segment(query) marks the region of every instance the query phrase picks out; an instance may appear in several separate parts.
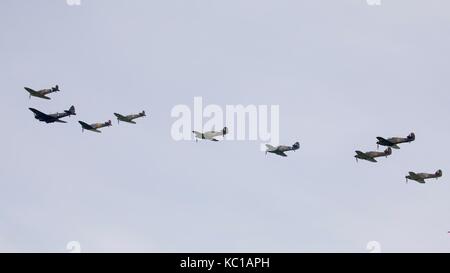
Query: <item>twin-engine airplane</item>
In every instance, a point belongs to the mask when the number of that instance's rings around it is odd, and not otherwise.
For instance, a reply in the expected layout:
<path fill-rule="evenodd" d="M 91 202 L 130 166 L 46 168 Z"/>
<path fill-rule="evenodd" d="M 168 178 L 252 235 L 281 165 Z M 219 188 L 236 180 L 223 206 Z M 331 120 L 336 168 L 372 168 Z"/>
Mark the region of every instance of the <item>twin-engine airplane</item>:
<path fill-rule="evenodd" d="M 294 145 L 290 146 L 284 146 L 282 145 L 275 147 L 268 144 L 266 144 L 267 149 L 265 153 L 271 153 L 276 154 L 280 156 L 287 157 L 287 154 L 284 152 L 291 151 L 295 151 L 299 149 L 300 147 L 299 141 L 298 143 L 297 141 Z"/>
<path fill-rule="evenodd" d="M 119 125 L 120 121 L 121 121 L 129 123 L 135 124 L 137 123 L 133 120 L 135 119 L 143 117 L 147 116 L 146 115 L 145 111 L 140 112 L 142 113 L 130 115 L 124 116 L 120 114 L 116 113 L 113 114 L 117 117 L 118 123 Z"/>
<path fill-rule="evenodd" d="M 35 118 L 42 122 L 51 123 L 57 122 L 61 123 L 65 123 L 67 122 L 59 119 L 66 117 L 69 117 L 73 115 L 76 115 L 74 106 L 71 106 L 69 110 L 65 110 L 64 113 L 46 114 L 39 111 L 33 108 L 29 108 L 29 110 L 33 112 L 35 116 Z"/>
<path fill-rule="evenodd" d="M 225 127 L 220 131 L 209 131 L 204 133 L 196 132 L 198 131 L 193 131 L 191 132 L 195 134 L 196 141 L 197 143 L 198 139 L 203 139 L 213 141 L 219 141 L 214 137 L 222 136 L 226 136 L 224 135 L 228 134 L 228 129 L 229 128 Z"/>
<path fill-rule="evenodd" d="M 396 137 L 386 139 L 381 137 L 377 137 L 378 141 L 377 144 L 379 148 L 380 144 L 382 146 L 390 147 L 395 149 L 399 149 L 401 148 L 397 145 L 399 144 L 406 143 L 410 143 L 414 141 L 415 139 L 416 138 L 414 133 L 409 134 L 406 138 Z"/>
<path fill-rule="evenodd" d="M 355 156 L 357 163 L 359 158 L 360 159 L 376 163 L 378 161 L 374 158 L 383 157 L 387 157 L 392 154 L 392 150 L 389 146 L 384 152 L 375 152 L 377 151 L 367 152 L 365 153 L 360 151 L 356 151 L 356 154 Z"/>
<path fill-rule="evenodd" d="M 56 86 L 49 89 L 44 89 L 37 91 L 34 90 L 28 87 L 24 87 L 24 88 L 28 93 L 29 91 L 29 98 L 31 99 L 32 96 L 44 99 L 50 100 L 51 98 L 47 96 L 48 94 L 56 92 L 59 92 L 60 90 L 58 85 L 56 85 Z"/>
<path fill-rule="evenodd" d="M 426 179 L 431 179 L 435 178 L 437 179 L 443 176 L 442 170 L 438 170 L 437 172 L 433 174 L 423 173 L 419 173 L 409 172 L 409 175 L 404 178 L 406 178 L 406 182 L 408 182 L 408 180 L 412 180 L 422 184 L 424 184 Z"/>
<path fill-rule="evenodd" d="M 110 119 L 108 122 L 102 123 L 88 124 L 82 121 L 79 121 L 82 127 L 82 131 L 83 133 L 85 129 L 86 130 L 94 132 L 101 133 L 100 129 L 99 131 L 98 129 L 106 127 L 112 126 L 112 123 Z"/>

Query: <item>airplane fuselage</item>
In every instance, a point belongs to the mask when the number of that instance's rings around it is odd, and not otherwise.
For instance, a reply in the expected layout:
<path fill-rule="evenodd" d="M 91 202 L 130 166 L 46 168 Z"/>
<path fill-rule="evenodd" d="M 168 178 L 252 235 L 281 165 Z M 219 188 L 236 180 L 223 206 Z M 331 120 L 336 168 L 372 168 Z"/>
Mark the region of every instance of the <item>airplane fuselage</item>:
<path fill-rule="evenodd" d="M 50 89 L 45 89 L 39 90 L 37 91 L 27 87 L 23 88 L 29 93 L 30 97 L 32 96 L 49 100 L 52 99 L 46 95 L 56 92 L 60 91 L 59 90 L 58 86 L 57 86 Z"/>
<path fill-rule="evenodd" d="M 120 114 L 116 113 L 113 114 L 117 117 L 118 121 L 120 121 L 135 124 L 137 123 L 133 120 L 135 119 L 143 117 L 145 117 L 145 111 L 142 112 L 142 113 L 130 115 L 124 116 Z"/>

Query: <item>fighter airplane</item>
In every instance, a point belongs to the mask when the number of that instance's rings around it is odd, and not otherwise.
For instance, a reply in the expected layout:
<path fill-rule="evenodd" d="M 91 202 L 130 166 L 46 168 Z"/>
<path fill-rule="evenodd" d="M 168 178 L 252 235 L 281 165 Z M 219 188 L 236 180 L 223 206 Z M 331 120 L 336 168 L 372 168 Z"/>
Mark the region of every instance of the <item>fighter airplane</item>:
<path fill-rule="evenodd" d="M 99 131 L 98 129 L 106 127 L 112 126 L 112 123 L 110 119 L 108 122 L 102 123 L 88 124 L 82 121 L 79 121 L 82 127 L 82 131 L 83 133 L 85 129 L 86 130 L 94 132 L 101 133 L 100 129 Z"/>
<path fill-rule="evenodd" d="M 356 154 L 355 156 L 357 163 L 359 158 L 360 159 L 376 163 L 378 161 L 374 158 L 382 157 L 385 156 L 386 158 L 390 155 L 392 154 L 392 150 L 389 146 L 384 152 L 375 152 L 377 151 L 367 152 L 365 153 L 360 151 L 356 151 Z"/>
<path fill-rule="evenodd" d="M 408 180 L 412 180 L 422 184 L 424 184 L 426 179 L 429 179 L 436 178 L 436 180 L 441 177 L 443 176 L 442 170 L 439 170 L 435 172 L 437 173 L 432 174 L 424 173 L 419 173 L 409 172 L 409 175 L 404 178 L 406 178 L 406 182 L 408 182 Z"/>
<path fill-rule="evenodd" d="M 390 147 L 395 149 L 399 149 L 401 148 L 397 145 L 403 143 L 410 143 L 414 141 L 415 139 L 415 135 L 416 134 L 412 133 L 405 138 L 398 137 L 394 137 L 387 139 L 381 137 L 377 137 L 378 142 L 377 143 L 377 147 L 382 146 Z"/>
<path fill-rule="evenodd" d="M 59 92 L 60 90 L 58 85 L 56 85 L 56 86 L 49 89 L 44 89 L 37 91 L 32 89 L 28 87 L 24 87 L 24 88 L 28 93 L 29 91 L 29 98 L 31 99 L 32 96 L 44 99 L 50 100 L 51 98 L 47 96 L 48 94 L 56 92 Z"/>
<path fill-rule="evenodd" d="M 295 151 L 299 149 L 300 147 L 299 141 L 298 143 L 297 141 L 294 145 L 290 146 L 285 146 L 281 145 L 276 147 L 272 146 L 273 145 L 266 144 L 267 149 L 265 153 L 267 156 L 267 153 L 273 153 L 283 157 L 287 157 L 287 154 L 284 152 L 291 151 Z"/>
<path fill-rule="evenodd" d="M 65 110 L 64 113 L 46 114 L 37 110 L 33 108 L 29 108 L 29 110 L 33 112 L 35 116 L 35 118 L 42 122 L 51 123 L 57 122 L 61 123 L 65 123 L 67 122 L 59 119 L 66 117 L 69 117 L 73 115 L 76 115 L 74 106 L 71 106 L 69 110 Z"/>
<path fill-rule="evenodd" d="M 118 123 L 119 125 L 120 121 L 121 121 L 129 123 L 135 124 L 137 123 L 133 120 L 135 119 L 143 117 L 147 116 L 146 115 L 145 111 L 142 111 L 141 113 L 133 115 L 130 115 L 124 116 L 120 114 L 116 113 L 113 114 L 117 117 Z"/>
<path fill-rule="evenodd" d="M 228 129 L 229 128 L 225 127 L 220 131 L 209 131 L 204 133 L 196 132 L 198 131 L 193 131 L 191 132 L 195 134 L 196 141 L 197 143 L 198 139 L 203 139 L 217 142 L 218 140 L 214 137 L 222 136 L 226 136 L 224 135 L 228 134 Z"/>

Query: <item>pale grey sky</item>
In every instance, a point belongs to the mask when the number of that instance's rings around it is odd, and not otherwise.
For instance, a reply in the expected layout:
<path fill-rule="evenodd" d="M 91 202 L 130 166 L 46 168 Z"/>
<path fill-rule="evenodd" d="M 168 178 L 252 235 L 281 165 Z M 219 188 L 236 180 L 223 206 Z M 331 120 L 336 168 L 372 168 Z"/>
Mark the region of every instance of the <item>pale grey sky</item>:
<path fill-rule="evenodd" d="M 367 241 L 380 241 L 384 252 L 450 251 L 450 236 L 448 158 L 450 147 L 449 107 L 450 21 L 448 1 L 383 0 L 380 7 L 368 6 L 364 0 L 173 0 L 155 1 L 83 0 L 80 7 L 69 6 L 62 0 L 5 0 L 0 2 L 0 70 L 2 90 L 0 104 L 2 119 L 0 170 L 0 252 L 64 252 L 67 241 L 79 241 L 84 252 L 112 251 L 141 252 L 317 252 L 366 252 Z M 280 104 L 281 142 L 289 145 L 300 140 L 302 149 L 286 158 L 265 155 L 259 151 L 259 142 L 174 142 L 170 135 L 172 107 L 178 104 L 192 105 L 194 96 L 202 96 L 205 104 Z M 376 136 L 405 136 L 413 130 L 418 140 L 376 164 L 354 162 L 354 149 L 375 150 Z M 133 113 L 146 109 L 149 116 L 133 125 L 115 123 L 102 134 L 82 133 L 77 120 L 97 122 L 113 119 L 113 112 Z M 43 124 L 34 119 L 28 106 L 48 112 L 61 111 L 74 104 L 79 116 L 70 119 L 68 124 Z M 435 172 L 440 167 L 445 177 L 425 185 L 403 182 L 408 171 Z M 59 84 L 62 92 L 52 95 L 52 101 L 29 99 L 23 87 L 43 88 Z"/>

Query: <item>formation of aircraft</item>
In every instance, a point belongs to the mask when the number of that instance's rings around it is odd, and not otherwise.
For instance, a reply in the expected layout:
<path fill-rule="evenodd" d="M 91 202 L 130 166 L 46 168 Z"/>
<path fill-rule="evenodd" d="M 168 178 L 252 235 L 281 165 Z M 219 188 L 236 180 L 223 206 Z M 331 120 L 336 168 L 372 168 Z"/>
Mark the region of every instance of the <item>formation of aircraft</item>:
<path fill-rule="evenodd" d="M 63 113 L 47 114 L 33 108 L 29 108 L 29 110 L 33 112 L 35 116 L 36 119 L 42 122 L 51 123 L 57 122 L 62 123 L 68 123 L 65 121 L 59 119 L 66 117 L 69 117 L 73 115 L 76 115 L 74 106 L 71 106 L 69 110 L 65 110 Z"/>
<path fill-rule="evenodd" d="M 393 137 L 389 138 L 377 137 L 377 147 L 382 146 L 388 147 L 385 151 L 381 152 L 373 151 L 367 152 L 357 151 L 355 156 L 357 163 L 359 159 L 376 163 L 376 158 L 392 156 L 392 148 L 396 149 L 400 149 L 399 144 L 415 142 L 416 137 L 414 133 L 410 133 L 406 138 L 400 137 Z M 61 118 L 69 117 L 76 114 L 74 105 L 68 109 L 61 113 L 49 114 L 44 113 L 34 108 L 29 108 L 33 113 L 35 118 L 41 122 L 50 123 L 67 123 Z M 191 131 L 195 135 L 196 143 L 199 139 L 217 142 L 217 137 L 225 137 L 228 133 L 228 128 L 224 127 L 221 131 L 209 131 L 205 132 Z M 299 150 L 300 146 L 299 141 L 290 146 L 281 145 L 276 147 L 266 144 L 267 149 L 265 153 L 272 153 L 283 157 L 287 157 L 286 152 Z M 411 180 L 424 184 L 426 179 L 438 178 L 442 177 L 442 170 L 438 170 L 435 174 L 410 172 L 406 177 L 406 181 Z M 57 85 L 48 89 L 44 89 L 36 91 L 28 87 L 24 87 L 31 99 L 32 96 L 48 100 L 52 99 L 46 95 L 60 91 L 59 86 Z M 111 119 L 108 122 L 89 124 L 83 121 L 78 121 L 82 128 L 82 132 L 86 130 L 98 133 L 102 133 L 99 129 L 112 126 Z M 118 113 L 114 113 L 119 124 L 120 121 L 135 124 L 137 123 L 133 120 L 146 116 L 145 110 L 137 114 L 123 115 Z"/>
<path fill-rule="evenodd" d="M 110 119 L 109 121 L 102 123 L 100 123 L 88 124 L 82 121 L 79 121 L 79 122 L 82 127 L 82 131 L 83 133 L 85 129 L 86 130 L 94 132 L 101 133 L 101 131 L 97 129 L 100 129 L 106 127 L 112 126 L 112 123 Z"/>
<path fill-rule="evenodd" d="M 414 133 L 409 134 L 406 138 L 398 137 L 394 137 L 386 139 L 382 137 L 377 137 L 378 142 L 377 143 L 377 147 L 382 146 L 390 147 L 395 149 L 399 149 L 401 148 L 397 145 L 399 144 L 406 143 L 410 143 L 414 141 L 415 139 L 416 138 Z"/>
<path fill-rule="evenodd" d="M 276 147 L 272 146 L 273 145 L 266 144 L 267 149 L 265 153 L 267 156 L 267 153 L 272 153 L 283 157 L 287 157 L 287 155 L 285 152 L 291 151 L 295 151 L 299 149 L 300 147 L 299 141 L 298 143 L 297 141 L 294 145 L 290 146 L 285 146 L 281 145 Z"/>
<path fill-rule="evenodd" d="M 383 152 L 376 152 L 374 151 L 365 153 L 360 151 L 356 151 L 356 155 L 355 156 L 357 162 L 359 158 L 360 159 L 376 163 L 377 161 L 375 158 L 386 156 L 387 157 L 392 154 L 392 148 L 396 149 L 400 149 L 399 144 L 410 143 L 416 140 L 416 136 L 415 133 L 411 133 L 406 137 L 393 137 L 389 138 L 377 137 L 377 147 L 382 146 L 389 147 Z M 406 183 L 408 180 L 412 180 L 422 184 L 425 183 L 426 179 L 438 178 L 442 177 L 443 173 L 442 170 L 438 170 L 435 174 L 424 173 L 420 173 L 410 172 L 406 177 Z"/>
<path fill-rule="evenodd" d="M 434 173 L 435 174 L 423 173 L 419 173 L 409 172 L 409 175 L 406 176 L 406 182 L 408 182 L 408 180 L 412 180 L 422 184 L 426 183 L 425 180 L 427 179 L 431 179 L 435 178 L 436 180 L 441 177 L 442 177 L 443 173 L 442 170 L 439 170 Z"/>
<path fill-rule="evenodd" d="M 222 136 L 224 137 L 227 133 L 228 135 L 228 129 L 229 128 L 225 127 L 220 131 L 214 131 L 202 132 L 192 131 L 192 133 L 194 133 L 196 141 L 197 143 L 198 141 L 198 139 L 208 140 L 216 142 L 220 140 L 215 139 L 217 138 L 215 137 Z"/>
<path fill-rule="evenodd" d="M 29 94 L 29 95 L 30 100 L 32 96 L 44 99 L 51 100 L 51 98 L 47 96 L 48 94 L 56 92 L 59 92 L 60 90 L 58 85 L 54 86 L 56 87 L 52 87 L 48 89 L 44 89 L 36 91 L 28 87 L 24 87 L 24 88 Z"/>
<path fill-rule="evenodd" d="M 33 112 L 36 119 L 42 122 L 51 123 L 68 123 L 65 121 L 61 120 L 62 118 L 69 117 L 73 115 L 76 115 L 74 106 L 70 106 L 69 110 L 65 110 L 63 113 L 47 114 L 40 111 L 34 108 L 29 108 L 29 110 Z M 30 99 L 32 96 L 48 100 L 52 99 L 46 95 L 60 91 L 59 87 L 57 84 L 56 86 L 48 89 L 44 89 L 36 91 L 28 87 L 24 87 L 29 94 Z M 94 132 L 101 133 L 100 129 L 106 127 L 112 126 L 111 120 L 103 123 L 99 123 L 89 124 L 83 121 L 79 121 L 79 123 L 82 127 L 82 132 L 86 130 Z M 124 116 L 118 113 L 114 113 L 118 120 L 119 123 L 121 121 L 136 124 L 135 119 L 146 116 L 145 110 L 137 114 Z"/>
<path fill-rule="evenodd" d="M 143 117 L 147 116 L 146 115 L 145 111 L 143 111 L 138 114 L 133 114 L 125 116 L 118 113 L 114 113 L 114 115 L 117 117 L 118 125 L 120 122 L 121 121 L 129 123 L 135 124 L 137 123 L 133 120 L 135 119 Z"/>
<path fill-rule="evenodd" d="M 384 152 L 379 152 L 375 151 L 367 152 L 356 151 L 356 153 L 355 157 L 357 162 L 358 162 L 358 159 L 364 160 L 376 163 L 377 162 L 376 158 L 382 157 L 386 157 L 386 158 L 392 154 L 392 150 L 389 146 Z"/>

